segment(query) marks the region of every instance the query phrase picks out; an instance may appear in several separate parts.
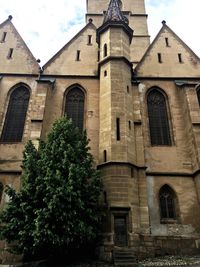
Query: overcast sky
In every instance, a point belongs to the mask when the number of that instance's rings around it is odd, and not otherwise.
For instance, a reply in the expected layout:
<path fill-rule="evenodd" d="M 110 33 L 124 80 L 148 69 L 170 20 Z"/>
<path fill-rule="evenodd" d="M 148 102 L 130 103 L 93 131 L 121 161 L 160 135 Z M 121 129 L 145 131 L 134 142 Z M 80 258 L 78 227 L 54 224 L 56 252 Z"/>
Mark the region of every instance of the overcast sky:
<path fill-rule="evenodd" d="M 80 30 L 85 25 L 85 18 L 86 0 L 59 0 L 55 1 L 49 0 L 0 0 L 0 23 L 7 19 L 8 15 L 12 14 L 13 18 L 12 21 L 26 43 L 36 58 L 40 58 L 42 65 L 48 60 Z M 149 31 L 152 40 L 161 28 L 161 21 L 166 20 L 168 26 L 170 26 L 187 45 L 200 57 L 200 38 L 199 34 L 200 22 L 199 18 L 200 6 L 200 0 L 146 0 L 146 10 L 149 15 L 148 19 Z"/>

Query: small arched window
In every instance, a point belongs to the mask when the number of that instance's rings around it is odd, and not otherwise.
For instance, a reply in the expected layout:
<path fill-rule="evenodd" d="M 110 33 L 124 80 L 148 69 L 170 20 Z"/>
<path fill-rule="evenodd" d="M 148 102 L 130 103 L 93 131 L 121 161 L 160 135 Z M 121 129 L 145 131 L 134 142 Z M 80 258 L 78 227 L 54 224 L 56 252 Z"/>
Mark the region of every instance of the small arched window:
<path fill-rule="evenodd" d="M 200 107 L 200 85 L 197 89 L 197 96 L 199 105 Z"/>
<path fill-rule="evenodd" d="M 153 89 L 148 93 L 147 100 L 148 111 L 149 123 L 150 132 L 151 144 L 154 145 L 171 145 L 171 140 L 169 123 L 168 116 L 166 99 L 164 95 L 157 89 Z"/>
<path fill-rule="evenodd" d="M 65 115 L 67 115 L 67 117 L 71 118 L 74 125 L 80 129 L 81 131 L 83 130 L 84 116 L 84 102 L 85 98 L 84 93 L 79 87 L 74 87 L 67 93 L 66 98 L 65 111 Z"/>
<path fill-rule="evenodd" d="M 176 197 L 175 193 L 171 187 L 167 185 L 163 185 L 165 186 L 161 187 L 159 194 L 160 207 L 160 211 L 161 223 L 163 220 L 163 222 L 169 219 L 176 219 Z"/>
<path fill-rule="evenodd" d="M 19 86 L 11 93 L 9 102 L 6 115 L 4 124 L 0 140 L 2 142 L 21 142 L 23 134 L 25 122 L 27 111 L 30 95 L 29 90 L 24 86 Z"/>
<path fill-rule="evenodd" d="M 105 58 L 107 55 L 107 44 L 104 44 L 103 51 L 104 53 L 103 54 Z"/>

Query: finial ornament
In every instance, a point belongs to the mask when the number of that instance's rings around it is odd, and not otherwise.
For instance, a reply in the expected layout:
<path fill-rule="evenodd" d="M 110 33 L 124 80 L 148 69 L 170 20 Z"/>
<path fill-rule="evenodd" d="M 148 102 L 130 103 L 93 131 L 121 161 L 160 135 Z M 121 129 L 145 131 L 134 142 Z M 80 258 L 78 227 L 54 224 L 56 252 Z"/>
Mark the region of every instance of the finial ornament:
<path fill-rule="evenodd" d="M 166 23 L 165 19 L 164 21 L 163 19 L 162 24 L 165 25 Z"/>
<path fill-rule="evenodd" d="M 106 13 L 104 19 L 104 23 L 110 21 L 116 21 L 123 22 L 127 24 L 128 24 L 128 20 L 123 14 L 120 8 L 121 2 L 120 0 L 110 0 L 110 1 L 107 12 Z"/>
<path fill-rule="evenodd" d="M 10 20 L 12 20 L 13 16 L 12 18 L 12 15 L 9 15 L 8 18 Z"/>

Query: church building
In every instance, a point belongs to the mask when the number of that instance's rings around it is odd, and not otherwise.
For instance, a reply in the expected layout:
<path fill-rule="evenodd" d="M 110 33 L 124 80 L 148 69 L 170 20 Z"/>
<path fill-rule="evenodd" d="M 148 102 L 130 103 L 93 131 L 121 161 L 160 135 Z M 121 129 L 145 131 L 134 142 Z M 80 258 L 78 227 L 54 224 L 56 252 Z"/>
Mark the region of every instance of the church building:
<path fill-rule="evenodd" d="M 38 138 L 45 138 L 55 120 L 64 115 L 70 117 L 75 125 L 81 129 L 86 129 L 96 167 L 100 172 L 104 184 L 103 205 L 105 216 L 102 231 L 103 240 L 99 247 L 99 258 L 109 261 L 122 250 L 133 254 L 140 258 L 149 256 L 175 254 L 196 254 L 200 252 L 200 59 L 176 34 L 163 20 L 161 30 L 150 44 L 145 6 L 145 0 L 87 0 L 86 26 L 78 33 L 41 68 L 13 24 L 11 16 L 0 24 L 0 187 L 1 209 L 8 200 L 4 192 L 6 184 L 18 189 L 20 185 L 22 154 L 25 144 L 30 138 L 37 146 Z"/>

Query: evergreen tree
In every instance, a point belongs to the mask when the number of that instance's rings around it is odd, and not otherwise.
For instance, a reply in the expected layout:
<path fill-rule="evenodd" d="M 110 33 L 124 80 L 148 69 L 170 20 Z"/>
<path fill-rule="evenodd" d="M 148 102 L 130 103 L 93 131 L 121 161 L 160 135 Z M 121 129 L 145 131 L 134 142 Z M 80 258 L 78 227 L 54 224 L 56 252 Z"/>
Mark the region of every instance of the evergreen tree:
<path fill-rule="evenodd" d="M 98 202 L 102 187 L 98 172 L 93 167 L 93 159 L 89 152 L 88 141 L 86 133 L 81 133 L 78 129 L 74 127 L 71 121 L 64 117 L 55 122 L 52 129 L 47 138 L 46 142 L 41 142 L 38 151 L 29 140 L 24 152 L 22 183 L 21 190 L 17 193 L 13 188 L 7 188 L 7 193 L 11 199 L 1 214 L 1 221 L 2 225 L 0 229 L 1 237 L 9 243 L 16 241 L 15 251 L 22 253 L 27 257 L 33 257 L 41 254 L 45 255 L 72 250 L 84 245 L 91 243 L 96 238 L 101 217 Z"/>

